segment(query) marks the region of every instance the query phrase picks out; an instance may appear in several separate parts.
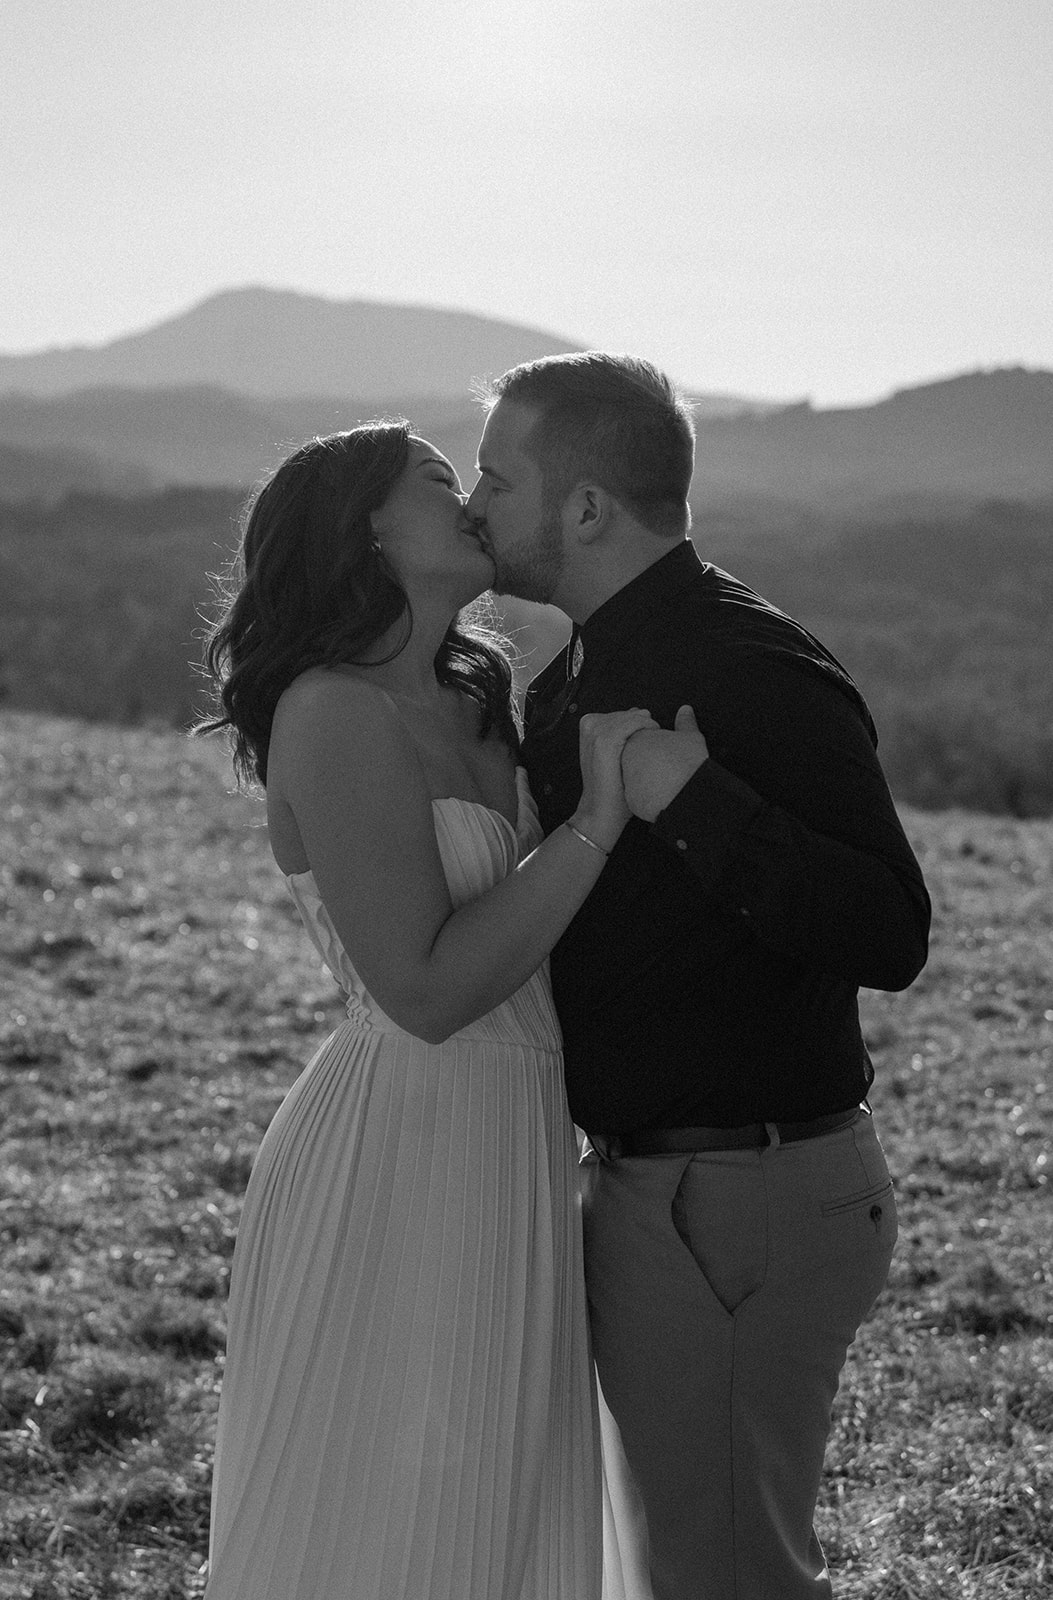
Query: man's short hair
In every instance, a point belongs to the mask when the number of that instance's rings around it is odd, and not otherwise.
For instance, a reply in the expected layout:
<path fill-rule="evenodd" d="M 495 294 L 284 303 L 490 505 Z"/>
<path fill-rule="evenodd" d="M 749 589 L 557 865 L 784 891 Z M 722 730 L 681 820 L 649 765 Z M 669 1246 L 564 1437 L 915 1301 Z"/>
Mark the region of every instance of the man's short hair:
<path fill-rule="evenodd" d="M 542 471 L 546 505 L 553 510 L 582 481 L 600 484 L 649 530 L 670 537 L 682 537 L 690 527 L 688 495 L 694 460 L 694 427 L 689 405 L 665 374 L 645 360 L 626 355 L 589 351 L 552 356 L 515 366 L 482 389 L 481 398 L 490 410 L 502 399 L 527 405 L 539 413 L 525 446 Z"/>

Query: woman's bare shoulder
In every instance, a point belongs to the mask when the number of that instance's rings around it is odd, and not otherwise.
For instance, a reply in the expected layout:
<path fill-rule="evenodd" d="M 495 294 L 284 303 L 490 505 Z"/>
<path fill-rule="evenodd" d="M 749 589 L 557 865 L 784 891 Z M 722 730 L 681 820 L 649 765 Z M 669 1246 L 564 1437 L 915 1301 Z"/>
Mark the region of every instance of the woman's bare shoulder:
<path fill-rule="evenodd" d="M 320 740 L 331 748 L 333 744 L 352 743 L 361 751 L 363 744 L 394 742 L 401 746 L 404 741 L 403 725 L 394 701 L 387 691 L 363 676 L 337 669 L 313 668 L 300 675 L 281 695 L 275 710 L 272 726 L 272 741 L 289 748 L 309 746 Z"/>
<path fill-rule="evenodd" d="M 356 710 L 366 715 L 393 714 L 393 702 L 385 690 L 367 677 L 351 668 L 312 667 L 299 675 L 283 692 L 279 699 L 275 713 L 286 719 L 327 713 L 336 709 L 343 715 Z"/>
<path fill-rule="evenodd" d="M 376 780 L 388 766 L 396 777 L 417 764 L 415 750 L 392 697 L 374 682 L 348 672 L 318 668 L 302 673 L 281 695 L 272 723 L 271 754 L 275 778 L 290 791 L 305 782 L 318 783 L 319 772 L 360 775 L 367 765 Z"/>

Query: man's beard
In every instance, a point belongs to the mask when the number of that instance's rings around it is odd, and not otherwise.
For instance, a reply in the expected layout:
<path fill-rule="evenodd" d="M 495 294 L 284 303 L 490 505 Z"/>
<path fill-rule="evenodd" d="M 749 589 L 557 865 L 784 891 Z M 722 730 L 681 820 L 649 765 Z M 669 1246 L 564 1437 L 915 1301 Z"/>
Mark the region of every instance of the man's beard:
<path fill-rule="evenodd" d="M 552 509 L 545 511 L 531 538 L 521 540 L 500 554 L 488 543 L 487 548 L 495 564 L 494 592 L 544 604 L 549 603 L 563 570 L 565 559 L 562 538 L 562 526 L 559 510 Z"/>

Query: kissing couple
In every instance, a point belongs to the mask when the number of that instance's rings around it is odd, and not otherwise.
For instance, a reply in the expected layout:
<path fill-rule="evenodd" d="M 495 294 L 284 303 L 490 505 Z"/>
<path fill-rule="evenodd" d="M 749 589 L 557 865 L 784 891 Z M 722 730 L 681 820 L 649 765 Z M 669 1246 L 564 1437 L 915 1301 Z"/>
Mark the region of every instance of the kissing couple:
<path fill-rule="evenodd" d="M 519 365 L 492 385 L 470 494 L 443 453 L 402 423 L 373 423 L 306 443 L 285 460 L 248 507 L 238 569 L 206 651 L 218 698 L 210 727 L 228 731 L 239 777 L 264 787 L 271 849 L 311 940 L 344 994 L 347 1015 L 302 1072 L 267 1129 L 248 1186 L 233 1267 L 214 1481 L 208 1600 L 819 1600 L 833 1592 L 813 1520 L 832 1407 L 849 1344 L 885 1281 L 897 1230 L 894 1192 L 867 1099 L 874 1074 L 859 1026 L 857 988 L 905 989 L 926 961 L 930 901 L 879 765 L 869 709 L 843 667 L 805 628 L 698 554 L 688 536 L 695 436 L 688 404 L 647 361 L 588 351 Z M 508 653 L 470 606 L 486 590 L 559 607 L 574 623 L 569 645 L 531 682 L 521 717 Z"/>

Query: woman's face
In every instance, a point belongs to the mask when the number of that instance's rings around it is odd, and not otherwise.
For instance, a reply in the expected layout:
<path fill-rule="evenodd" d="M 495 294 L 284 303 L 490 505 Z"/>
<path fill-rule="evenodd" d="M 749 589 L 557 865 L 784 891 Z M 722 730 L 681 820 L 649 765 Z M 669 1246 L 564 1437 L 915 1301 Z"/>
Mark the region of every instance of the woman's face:
<path fill-rule="evenodd" d="M 407 464 L 381 508 L 372 514 L 371 524 L 382 551 L 405 586 L 412 587 L 415 580 L 453 581 L 458 590 L 466 586 L 471 589 L 468 599 L 490 587 L 495 569 L 464 512 L 465 499 L 455 470 L 443 454 L 426 441 L 411 436 Z"/>

